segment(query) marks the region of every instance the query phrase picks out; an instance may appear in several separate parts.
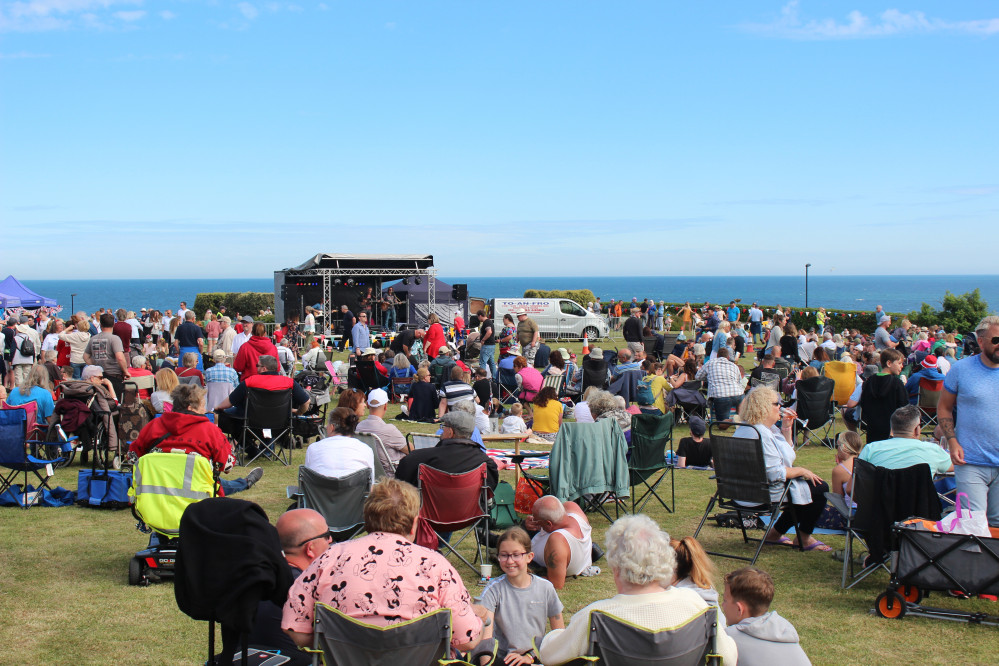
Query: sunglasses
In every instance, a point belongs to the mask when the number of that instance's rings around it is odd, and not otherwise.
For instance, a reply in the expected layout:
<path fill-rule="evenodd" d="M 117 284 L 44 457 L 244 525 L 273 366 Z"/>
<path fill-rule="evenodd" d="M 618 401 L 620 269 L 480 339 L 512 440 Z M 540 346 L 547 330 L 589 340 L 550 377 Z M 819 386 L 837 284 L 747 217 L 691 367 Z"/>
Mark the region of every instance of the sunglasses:
<path fill-rule="evenodd" d="M 328 530 L 323 533 L 313 537 L 307 539 L 295 545 L 296 548 L 300 548 L 309 542 L 318 539 L 326 539 L 332 542 L 333 536 L 332 531 Z"/>
<path fill-rule="evenodd" d="M 999 345 L 999 336 L 995 336 L 991 338 L 991 344 L 995 345 Z"/>

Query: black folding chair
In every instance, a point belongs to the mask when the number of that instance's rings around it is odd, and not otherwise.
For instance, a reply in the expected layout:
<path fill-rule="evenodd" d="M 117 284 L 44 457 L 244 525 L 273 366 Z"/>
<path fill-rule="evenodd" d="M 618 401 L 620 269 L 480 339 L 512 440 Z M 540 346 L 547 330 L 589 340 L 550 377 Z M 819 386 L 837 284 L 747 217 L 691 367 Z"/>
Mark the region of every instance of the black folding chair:
<path fill-rule="evenodd" d="M 761 437 L 753 428 L 754 437 L 749 438 L 715 435 L 713 424 L 709 432 L 715 469 L 716 491 L 712 496 L 694 534 L 696 539 L 714 507 L 736 513 L 744 542 L 759 541 L 753 557 L 706 551 L 711 555 L 747 561 L 754 565 L 764 545 L 764 538 L 749 537 L 745 527 L 744 516 L 754 516 L 769 515 L 769 525 L 773 525 L 789 497 L 790 480 L 785 481 L 779 498 L 774 502 L 771 497 L 771 484 L 767 477 Z M 796 519 L 793 503 L 787 502 L 786 510 L 790 510 Z M 801 534 L 796 532 L 799 549 L 801 545 Z"/>
<path fill-rule="evenodd" d="M 367 393 L 376 388 L 386 388 L 389 384 L 389 379 L 378 372 L 374 360 L 361 360 L 356 362 L 355 368 L 360 389 Z"/>
<path fill-rule="evenodd" d="M 606 360 L 600 359 L 595 359 L 587 355 L 582 359 L 582 373 L 581 392 L 585 393 L 586 388 L 592 386 L 602 389 L 607 388 L 607 364 Z"/>
<path fill-rule="evenodd" d="M 247 465 L 263 455 L 279 460 L 285 466 L 291 465 L 291 453 L 293 449 L 293 405 L 291 388 L 285 390 L 275 391 L 259 388 L 247 387 L 246 410 L 237 455 L 241 466 Z"/>
<path fill-rule="evenodd" d="M 831 379 L 820 376 L 797 381 L 795 385 L 797 404 L 797 416 L 795 420 L 795 447 L 799 448 L 810 441 L 834 449 L 836 445 L 832 435 L 835 411 L 832 398 L 836 383 Z M 801 445 L 796 444 L 798 432 L 802 433 Z"/>
<path fill-rule="evenodd" d="M 628 456 L 632 506 L 632 514 L 642 510 L 647 502 L 654 497 L 667 511 L 672 512 L 675 506 L 675 490 L 672 433 L 674 422 L 674 414 L 668 413 L 664 415 L 644 414 L 632 416 L 631 439 Z M 655 492 L 659 485 L 669 476 L 669 481 L 671 500 L 669 505 Z M 639 492 L 640 486 L 644 486 L 641 496 L 636 498 Z M 653 480 L 661 470 L 663 473 Z"/>

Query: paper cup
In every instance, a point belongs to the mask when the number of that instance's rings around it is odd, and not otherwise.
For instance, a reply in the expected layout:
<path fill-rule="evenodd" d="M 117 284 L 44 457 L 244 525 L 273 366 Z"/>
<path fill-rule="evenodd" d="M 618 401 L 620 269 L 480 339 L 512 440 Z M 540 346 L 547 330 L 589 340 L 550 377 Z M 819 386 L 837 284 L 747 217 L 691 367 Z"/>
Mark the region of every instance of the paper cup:
<path fill-rule="evenodd" d="M 480 564 L 480 572 L 481 578 L 486 579 L 491 579 L 493 566 L 490 564 Z"/>

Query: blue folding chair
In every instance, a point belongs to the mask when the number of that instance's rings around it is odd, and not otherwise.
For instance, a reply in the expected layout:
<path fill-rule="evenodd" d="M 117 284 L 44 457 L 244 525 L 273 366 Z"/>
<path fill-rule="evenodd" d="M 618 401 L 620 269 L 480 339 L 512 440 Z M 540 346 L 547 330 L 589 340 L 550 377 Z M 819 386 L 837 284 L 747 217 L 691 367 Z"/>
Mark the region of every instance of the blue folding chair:
<path fill-rule="evenodd" d="M 27 410 L 15 408 L 0 410 L 0 467 L 10 472 L 0 477 L 0 495 L 12 488 L 17 476 L 23 473 L 24 481 L 20 488 L 19 502 L 24 508 L 28 508 L 33 504 L 41 501 L 45 490 L 52 491 L 47 479 L 52 476 L 54 468 L 63 458 L 53 460 L 38 458 L 29 454 L 30 443 L 27 439 Z M 33 493 L 27 493 L 29 471 L 34 473 L 39 482 Z"/>

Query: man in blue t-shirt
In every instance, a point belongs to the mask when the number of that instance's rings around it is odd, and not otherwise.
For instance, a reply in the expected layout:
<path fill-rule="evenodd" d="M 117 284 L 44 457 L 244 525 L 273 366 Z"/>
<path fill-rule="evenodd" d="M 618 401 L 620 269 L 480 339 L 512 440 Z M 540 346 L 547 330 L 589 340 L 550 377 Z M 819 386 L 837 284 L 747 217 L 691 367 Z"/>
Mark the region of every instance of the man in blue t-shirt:
<path fill-rule="evenodd" d="M 938 405 L 938 417 L 941 428 L 947 440 L 954 467 L 958 492 L 967 492 L 973 512 L 986 512 L 990 527 L 999 527 L 999 316 L 992 315 L 984 318 L 975 329 L 981 352 L 976 355 L 960 360 L 951 367 L 944 380 L 944 389 Z"/>
<path fill-rule="evenodd" d="M 726 311 L 727 319 L 730 323 L 735 323 L 739 321 L 741 314 L 740 308 L 736 305 L 735 301 L 731 301 L 729 306 Z"/>

